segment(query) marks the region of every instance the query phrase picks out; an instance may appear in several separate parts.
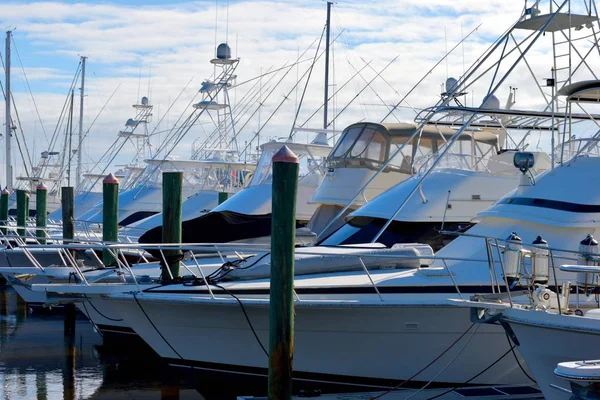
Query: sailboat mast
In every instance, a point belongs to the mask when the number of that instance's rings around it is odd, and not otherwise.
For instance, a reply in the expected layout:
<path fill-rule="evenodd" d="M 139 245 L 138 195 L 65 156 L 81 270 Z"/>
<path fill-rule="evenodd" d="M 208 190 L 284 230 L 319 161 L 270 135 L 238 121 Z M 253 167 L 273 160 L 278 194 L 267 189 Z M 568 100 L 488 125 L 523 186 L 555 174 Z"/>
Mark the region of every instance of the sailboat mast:
<path fill-rule="evenodd" d="M 330 20 L 331 8 L 332 2 L 328 0 L 327 5 L 326 35 L 325 60 L 325 71 L 324 94 L 324 114 L 323 129 L 327 129 L 328 125 L 328 100 L 329 78 L 329 58 L 330 36 Z"/>
<path fill-rule="evenodd" d="M 77 160 L 76 179 L 76 183 L 75 187 L 79 188 L 81 182 L 82 170 L 82 163 L 83 141 L 83 122 L 84 102 L 85 74 L 86 56 L 81 56 L 82 67 L 81 78 L 80 98 L 79 121 L 78 145 L 77 150 Z"/>
<path fill-rule="evenodd" d="M 11 151 L 11 130 L 12 126 L 11 111 L 11 95 L 10 81 L 11 83 L 10 73 L 11 65 L 10 67 L 11 53 L 10 44 L 12 32 L 10 30 L 6 32 L 5 55 L 5 88 L 6 122 L 5 120 L 6 130 L 5 140 L 6 146 L 6 157 L 5 161 L 6 165 L 6 188 L 11 192 L 13 188 L 12 172 Z"/>

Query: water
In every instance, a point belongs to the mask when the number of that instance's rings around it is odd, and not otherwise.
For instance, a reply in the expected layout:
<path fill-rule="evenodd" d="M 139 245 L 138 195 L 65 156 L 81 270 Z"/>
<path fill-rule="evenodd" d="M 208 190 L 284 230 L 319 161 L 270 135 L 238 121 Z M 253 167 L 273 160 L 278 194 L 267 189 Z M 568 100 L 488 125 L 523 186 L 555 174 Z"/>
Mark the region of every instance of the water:
<path fill-rule="evenodd" d="M 8 400 L 27 399 L 53 400 L 96 399 L 108 400 L 125 399 L 200 399 L 221 397 L 215 395 L 203 396 L 185 378 L 179 371 L 162 366 L 159 360 L 153 356 L 112 348 L 102 346 L 102 339 L 85 317 L 77 315 L 75 335 L 70 337 L 64 335 L 64 314 L 56 310 L 28 309 L 12 289 L 0 285 L 0 399 Z M 209 383 L 205 388 L 210 389 Z"/>

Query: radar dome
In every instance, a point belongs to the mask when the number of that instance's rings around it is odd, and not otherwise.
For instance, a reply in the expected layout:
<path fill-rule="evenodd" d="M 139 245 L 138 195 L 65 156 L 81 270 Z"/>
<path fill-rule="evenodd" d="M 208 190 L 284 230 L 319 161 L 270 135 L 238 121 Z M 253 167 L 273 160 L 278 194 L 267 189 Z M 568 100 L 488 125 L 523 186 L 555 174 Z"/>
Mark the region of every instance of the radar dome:
<path fill-rule="evenodd" d="M 217 48 L 217 58 L 220 59 L 230 59 L 231 57 L 231 50 L 229 46 L 225 43 L 221 43 Z"/>
<path fill-rule="evenodd" d="M 481 107 L 487 109 L 500 109 L 500 102 L 496 96 L 492 95 L 485 100 Z"/>
<path fill-rule="evenodd" d="M 127 120 L 125 126 L 128 127 L 132 127 L 136 126 L 136 121 L 130 118 L 130 119 Z"/>
<path fill-rule="evenodd" d="M 453 78 L 454 77 L 450 77 L 446 79 L 445 87 L 446 93 L 451 93 L 455 91 L 457 83 L 458 83 L 457 79 Z"/>
<path fill-rule="evenodd" d="M 143 98 L 142 96 L 141 103 L 142 105 L 147 106 L 149 101 L 148 98 L 149 97 L 144 96 Z"/>

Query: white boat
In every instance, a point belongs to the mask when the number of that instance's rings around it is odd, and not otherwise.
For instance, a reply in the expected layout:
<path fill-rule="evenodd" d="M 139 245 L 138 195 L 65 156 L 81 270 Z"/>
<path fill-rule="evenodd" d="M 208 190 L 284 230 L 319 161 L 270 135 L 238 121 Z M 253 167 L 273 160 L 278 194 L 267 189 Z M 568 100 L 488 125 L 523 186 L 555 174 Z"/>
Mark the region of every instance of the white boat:
<path fill-rule="evenodd" d="M 541 234 L 550 243 L 578 244 L 581 239 L 577 234 L 597 226 L 596 216 L 574 211 L 572 204 L 590 204 L 595 198 L 580 190 L 598 179 L 597 159 L 589 156 L 555 167 L 532 179 L 530 168 L 534 167 L 535 154 L 515 153 L 515 166 L 521 170 L 520 186 L 475 219 L 476 225 L 440 250 L 431 266 L 405 269 L 377 269 L 302 275 L 295 278 L 296 307 L 294 367 L 297 379 L 360 385 L 386 386 L 409 379 L 440 384 L 455 384 L 467 381 L 477 384 L 513 384 L 530 382 L 517 362 L 519 358 L 501 327 L 493 325 L 472 326 L 469 310 L 453 307 L 451 300 L 465 300 L 475 293 L 492 293 L 498 290 L 494 283 L 504 278 L 498 269 L 491 277 L 488 265 L 491 245 L 479 237 L 505 237 L 516 231 L 523 238 L 521 243 L 533 241 Z M 172 365 L 260 375 L 266 373 L 267 359 L 263 351 L 268 331 L 269 279 L 255 279 L 166 285 L 135 293 L 112 293 L 106 298 L 139 335 Z M 552 111 L 500 109 L 492 96 L 556 18 L 561 23 L 550 32 L 570 31 L 587 18 L 566 18 L 560 9 L 542 17 L 528 9 L 513 26 L 448 93 L 444 94 L 438 105 L 421 113 L 416 120 L 421 125 L 451 126 L 457 129 L 443 150 L 428 162 L 428 166 L 396 202 L 395 213 L 404 212 L 445 160 L 451 160 L 453 145 L 471 129 L 500 129 L 503 133 L 533 130 L 552 132 L 567 119 L 576 123 L 590 123 L 595 117 L 588 113 L 558 114 Z M 480 107 L 450 106 L 469 84 L 469 77 L 486 68 L 492 54 L 505 54 L 501 45 L 515 30 L 532 30 L 526 50 L 519 41 L 507 51 L 522 51 L 508 72 L 497 79 L 495 73 L 491 78 L 491 88 Z M 393 220 L 377 230 L 371 241 L 376 242 Z M 433 204 L 453 205 L 446 195 Z M 552 154 L 555 161 L 563 162 L 563 155 Z M 354 254 L 356 258 L 367 259 L 369 254 Z M 516 234 L 510 241 L 518 242 Z"/>

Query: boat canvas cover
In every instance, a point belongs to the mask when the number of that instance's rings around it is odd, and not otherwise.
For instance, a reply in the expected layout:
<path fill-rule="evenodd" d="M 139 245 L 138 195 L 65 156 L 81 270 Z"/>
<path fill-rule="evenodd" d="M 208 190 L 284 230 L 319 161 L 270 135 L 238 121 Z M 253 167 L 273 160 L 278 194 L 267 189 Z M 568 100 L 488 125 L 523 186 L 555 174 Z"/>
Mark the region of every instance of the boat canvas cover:
<path fill-rule="evenodd" d="M 302 248 L 296 249 L 295 256 L 294 275 L 303 275 L 342 272 L 363 270 L 365 267 L 369 269 L 393 269 L 416 268 L 429 264 L 434 253 L 430 246 L 421 244 L 408 244 L 396 245 L 391 250 L 381 245 L 366 244 L 362 245 L 327 247 L 323 246 Z M 257 261 L 248 260 L 249 265 L 242 264 L 240 268 L 227 272 L 226 276 L 228 280 L 250 280 L 268 278 L 271 272 L 271 262 L 270 253 L 263 256 L 256 256 Z M 424 256 L 428 259 L 419 258 Z M 362 255 L 359 260 L 358 255 Z M 361 259 L 365 266 L 361 264 Z"/>

